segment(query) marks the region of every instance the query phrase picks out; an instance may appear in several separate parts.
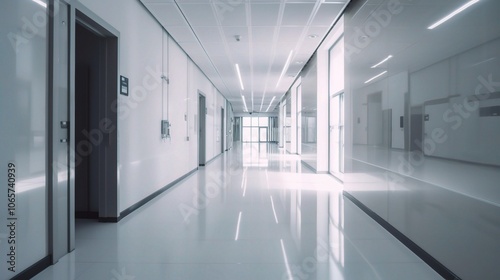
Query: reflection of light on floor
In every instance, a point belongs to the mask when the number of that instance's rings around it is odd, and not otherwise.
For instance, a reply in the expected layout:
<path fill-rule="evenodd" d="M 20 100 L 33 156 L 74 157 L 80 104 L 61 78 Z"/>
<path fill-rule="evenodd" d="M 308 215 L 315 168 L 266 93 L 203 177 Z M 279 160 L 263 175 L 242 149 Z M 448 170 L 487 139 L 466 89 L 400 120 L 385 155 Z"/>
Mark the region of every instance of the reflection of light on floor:
<path fill-rule="evenodd" d="M 273 198 L 274 197 L 270 196 L 272 208 L 274 215 L 276 223 L 279 224 L 276 212 L 274 203 Z"/>
<path fill-rule="evenodd" d="M 343 185 L 331 176 L 326 174 L 314 174 L 296 173 L 274 172 L 269 172 L 269 184 L 270 188 L 278 189 L 297 190 L 307 190 L 334 191 L 338 191 L 343 189 Z"/>
<path fill-rule="evenodd" d="M 266 180 L 266 184 L 268 190 L 269 188 L 269 180 L 268 171 L 266 168 L 265 172 Z"/>
<path fill-rule="evenodd" d="M 289 264 L 286 252 L 283 241 L 283 239 L 280 239 L 282 251 L 285 263 L 286 269 L 287 269 L 288 279 L 293 279 L 293 278 Z"/>
<path fill-rule="evenodd" d="M 242 178 L 241 185 L 241 189 L 243 189 L 246 181 L 246 175 L 248 168 L 244 168 Z"/>
<path fill-rule="evenodd" d="M 244 184 L 243 189 L 243 197 L 245 197 L 247 188 L 247 177 L 244 178 L 244 182 L 243 186 Z"/>
<path fill-rule="evenodd" d="M 237 223 L 237 225 L 235 239 L 235 241 L 237 241 L 239 237 L 240 226 L 242 213 L 240 210 Z"/>

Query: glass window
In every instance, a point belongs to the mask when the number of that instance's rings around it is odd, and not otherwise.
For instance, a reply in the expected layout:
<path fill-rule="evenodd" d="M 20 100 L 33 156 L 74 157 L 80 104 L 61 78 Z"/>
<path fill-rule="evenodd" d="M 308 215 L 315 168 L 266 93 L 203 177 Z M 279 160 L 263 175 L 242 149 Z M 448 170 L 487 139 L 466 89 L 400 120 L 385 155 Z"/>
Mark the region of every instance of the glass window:
<path fill-rule="evenodd" d="M 259 140 L 259 128 L 257 127 L 252 127 L 251 130 L 251 141 L 254 142 L 258 142 Z"/>
<path fill-rule="evenodd" d="M 243 126 L 250 126 L 252 125 L 251 120 L 251 118 L 249 117 L 243 117 Z"/>
<path fill-rule="evenodd" d="M 257 117 L 253 117 L 255 118 L 252 118 L 252 126 L 259 126 L 259 121 Z"/>
<path fill-rule="evenodd" d="M 259 117 L 259 126 L 262 127 L 268 127 L 269 123 L 268 121 L 268 117 Z"/>

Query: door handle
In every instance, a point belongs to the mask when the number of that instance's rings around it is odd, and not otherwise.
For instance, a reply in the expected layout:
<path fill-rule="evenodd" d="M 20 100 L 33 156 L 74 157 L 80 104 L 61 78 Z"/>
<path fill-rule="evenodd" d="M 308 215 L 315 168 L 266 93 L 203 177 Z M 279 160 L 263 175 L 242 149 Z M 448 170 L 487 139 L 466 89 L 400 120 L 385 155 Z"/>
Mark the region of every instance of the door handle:
<path fill-rule="evenodd" d="M 68 143 L 68 139 L 60 139 L 60 142 L 63 143 Z"/>

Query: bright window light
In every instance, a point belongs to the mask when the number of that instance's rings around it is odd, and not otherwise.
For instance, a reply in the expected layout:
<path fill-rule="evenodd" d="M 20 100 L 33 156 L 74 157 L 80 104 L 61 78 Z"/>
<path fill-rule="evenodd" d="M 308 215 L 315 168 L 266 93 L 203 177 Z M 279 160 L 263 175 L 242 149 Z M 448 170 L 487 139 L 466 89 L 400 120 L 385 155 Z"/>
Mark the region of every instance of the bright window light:
<path fill-rule="evenodd" d="M 380 62 L 372 66 L 371 68 L 375 68 L 381 65 L 389 60 L 394 56 L 390 55 L 384 59 Z"/>
<path fill-rule="evenodd" d="M 244 87 L 241 74 L 240 69 L 238 64 L 236 64 L 236 69 L 240 84 L 241 88 L 241 90 L 244 90 Z"/>
<path fill-rule="evenodd" d="M 452 18 L 458 14 L 462 12 L 471 6 L 480 1 L 478 0 L 473 0 L 468 2 L 459 8 L 448 15 L 441 19 L 427 28 L 430 30 L 431 30 L 439 26 Z"/>
<path fill-rule="evenodd" d="M 31 0 L 34 2 L 45 8 L 47 8 L 47 4 L 44 2 L 40 0 Z"/>
<path fill-rule="evenodd" d="M 386 71 L 383 72 L 373 77 L 366 81 L 365 80 L 365 84 L 366 84 L 382 76 L 388 72 Z"/>

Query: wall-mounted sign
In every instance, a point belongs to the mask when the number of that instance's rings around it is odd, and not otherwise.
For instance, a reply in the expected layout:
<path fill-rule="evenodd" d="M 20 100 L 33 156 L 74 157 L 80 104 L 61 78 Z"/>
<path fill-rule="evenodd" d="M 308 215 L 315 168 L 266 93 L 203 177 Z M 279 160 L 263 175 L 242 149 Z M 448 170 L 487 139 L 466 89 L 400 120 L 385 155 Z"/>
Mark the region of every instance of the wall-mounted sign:
<path fill-rule="evenodd" d="M 123 76 L 120 76 L 120 94 L 128 96 L 129 94 L 129 79 Z"/>

